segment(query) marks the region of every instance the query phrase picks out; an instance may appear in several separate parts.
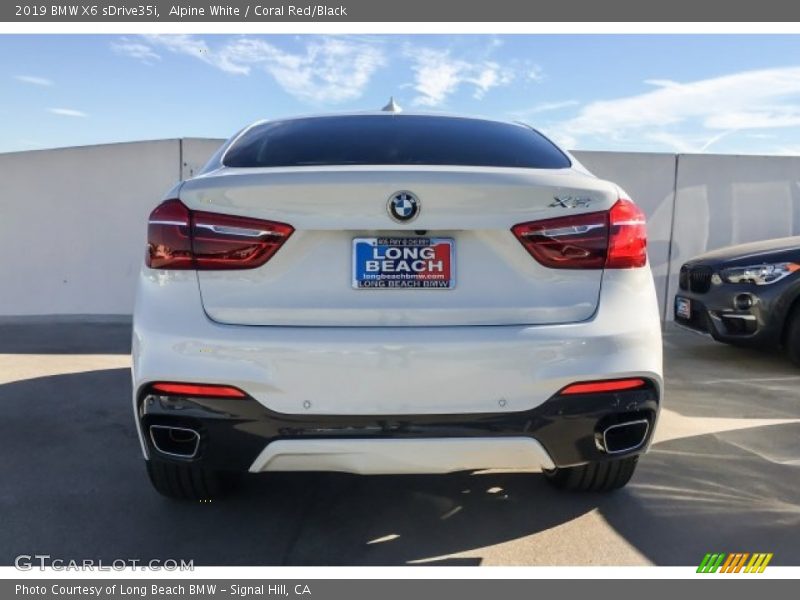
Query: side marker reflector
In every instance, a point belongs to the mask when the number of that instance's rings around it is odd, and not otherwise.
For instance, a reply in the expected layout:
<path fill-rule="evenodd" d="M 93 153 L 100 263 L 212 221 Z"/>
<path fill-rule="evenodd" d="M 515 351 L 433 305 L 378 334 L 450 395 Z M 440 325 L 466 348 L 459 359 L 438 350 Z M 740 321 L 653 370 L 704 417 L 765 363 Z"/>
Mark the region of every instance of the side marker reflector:
<path fill-rule="evenodd" d="M 151 385 L 152 390 L 166 394 L 191 397 L 208 397 L 231 398 L 242 398 L 247 397 L 245 393 L 238 389 L 230 386 L 175 383 L 166 383 L 160 382 Z"/>
<path fill-rule="evenodd" d="M 640 388 L 646 386 L 646 380 L 638 378 L 632 378 L 630 379 L 625 379 L 602 381 L 578 383 L 569 385 L 560 391 L 559 395 L 573 395 L 620 391 Z"/>

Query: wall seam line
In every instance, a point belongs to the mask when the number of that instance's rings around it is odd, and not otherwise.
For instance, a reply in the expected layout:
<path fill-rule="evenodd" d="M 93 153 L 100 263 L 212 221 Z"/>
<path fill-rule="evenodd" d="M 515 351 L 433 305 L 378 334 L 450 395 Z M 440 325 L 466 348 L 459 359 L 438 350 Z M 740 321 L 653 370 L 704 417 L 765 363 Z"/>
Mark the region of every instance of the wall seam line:
<path fill-rule="evenodd" d="M 664 311 L 662 322 L 666 325 L 668 318 L 671 303 L 668 302 L 669 298 L 670 280 L 672 272 L 672 266 L 674 239 L 675 218 L 677 207 L 677 188 L 679 169 L 680 154 L 676 154 L 675 159 L 673 179 L 673 192 L 669 239 L 665 282 L 663 303 Z"/>
<path fill-rule="evenodd" d="M 184 151 L 183 146 L 184 142 L 184 138 L 178 138 L 179 146 L 179 163 L 178 176 L 179 174 L 178 180 L 179 182 L 183 180 L 183 166 L 184 168 L 183 159 L 183 155 Z"/>

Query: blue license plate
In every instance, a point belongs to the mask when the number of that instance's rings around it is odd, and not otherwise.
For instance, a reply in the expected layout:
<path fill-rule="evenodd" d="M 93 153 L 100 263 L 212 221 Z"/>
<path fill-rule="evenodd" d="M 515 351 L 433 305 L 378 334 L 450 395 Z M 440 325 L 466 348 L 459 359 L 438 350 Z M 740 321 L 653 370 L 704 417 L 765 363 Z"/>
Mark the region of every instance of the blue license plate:
<path fill-rule="evenodd" d="M 690 299 L 684 298 L 679 296 L 675 298 L 675 315 L 680 318 L 691 320 L 691 303 Z"/>
<path fill-rule="evenodd" d="M 353 271 L 352 286 L 357 289 L 452 289 L 455 285 L 454 260 L 454 240 L 449 238 L 399 237 L 386 238 L 382 237 L 354 238 L 353 243 Z"/>

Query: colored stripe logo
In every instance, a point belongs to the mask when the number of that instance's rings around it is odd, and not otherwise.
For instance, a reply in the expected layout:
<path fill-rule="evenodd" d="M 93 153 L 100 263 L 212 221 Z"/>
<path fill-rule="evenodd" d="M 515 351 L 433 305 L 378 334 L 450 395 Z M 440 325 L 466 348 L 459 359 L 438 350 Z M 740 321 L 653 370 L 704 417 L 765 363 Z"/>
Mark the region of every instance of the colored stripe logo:
<path fill-rule="evenodd" d="M 773 553 L 707 553 L 704 557 L 697 569 L 696 573 L 763 573 L 773 556 Z"/>

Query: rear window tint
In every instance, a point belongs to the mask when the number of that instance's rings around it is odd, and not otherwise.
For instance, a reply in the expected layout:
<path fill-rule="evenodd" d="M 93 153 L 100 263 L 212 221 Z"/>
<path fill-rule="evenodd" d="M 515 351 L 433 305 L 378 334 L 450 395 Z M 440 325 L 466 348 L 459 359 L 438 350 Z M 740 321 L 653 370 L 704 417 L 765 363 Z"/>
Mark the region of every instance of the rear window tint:
<path fill-rule="evenodd" d="M 505 167 L 546 169 L 566 168 L 572 165 L 566 155 L 544 136 L 524 126 L 484 120 L 433 116 L 362 115 L 335 117 L 316 117 L 264 123 L 253 127 L 232 144 L 224 156 L 224 165 L 231 167 L 290 167 L 332 165 L 439 165 Z"/>

